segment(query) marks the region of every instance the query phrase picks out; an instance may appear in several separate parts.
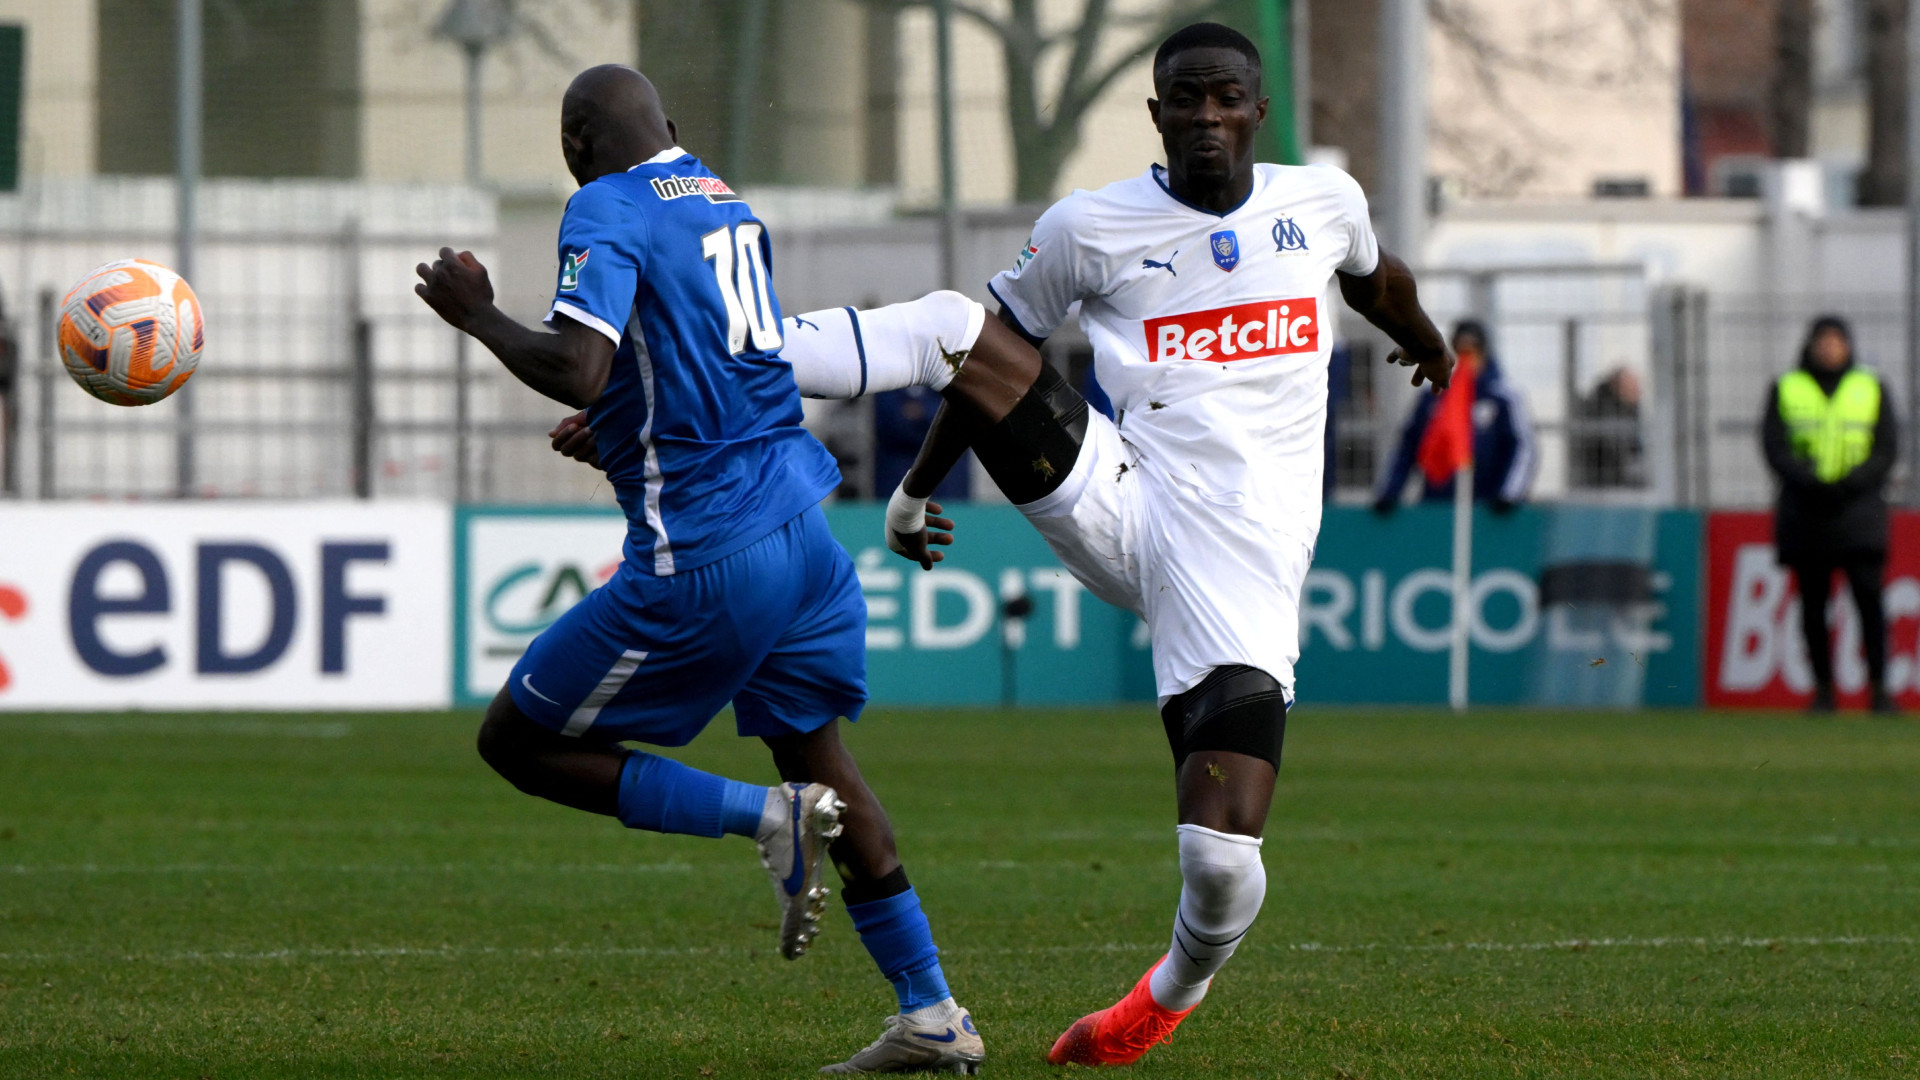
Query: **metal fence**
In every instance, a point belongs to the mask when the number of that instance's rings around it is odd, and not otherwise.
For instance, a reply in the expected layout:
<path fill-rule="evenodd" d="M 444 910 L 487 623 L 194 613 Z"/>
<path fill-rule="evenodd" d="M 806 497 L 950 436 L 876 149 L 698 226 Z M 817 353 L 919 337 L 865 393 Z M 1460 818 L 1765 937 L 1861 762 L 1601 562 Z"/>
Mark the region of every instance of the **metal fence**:
<path fill-rule="evenodd" d="M 1659 361 L 1652 348 L 1651 298 L 1644 269 L 1636 263 L 1426 269 L 1420 272 L 1421 301 L 1447 334 L 1463 319 L 1476 319 L 1488 327 L 1491 349 L 1506 378 L 1519 392 L 1536 438 L 1537 462 L 1533 491 L 1536 497 L 1655 499 L 1660 495 L 1659 476 L 1664 450 L 1651 436 L 1662 402 L 1653 376 Z M 1332 459 L 1337 490 L 1354 497 L 1371 490 L 1394 451 L 1417 395 L 1405 370 L 1383 363 L 1393 344 L 1350 312 L 1342 312 L 1351 354 L 1345 385 L 1333 387 L 1335 440 Z"/>
<path fill-rule="evenodd" d="M 513 502 L 606 500 L 610 494 L 599 475 L 550 453 L 543 433 L 566 411 L 518 384 L 483 350 L 436 319 L 411 293 L 413 263 L 448 237 L 344 230 L 325 235 L 258 232 L 209 237 L 203 245 L 200 290 L 210 324 L 206 357 L 190 385 L 168 402 L 132 410 L 104 405 L 73 387 L 53 351 L 58 284 L 107 259 L 133 254 L 166 260 L 171 240 L 164 232 L 0 237 L 0 266 L 14 265 L 7 291 L 17 360 L 0 420 L 4 491 L 25 498 L 101 498 L 382 496 Z M 1860 358 L 1881 367 L 1896 401 L 1907 400 L 1900 363 L 1907 318 L 1897 296 L 1858 294 L 1778 300 L 1651 283 L 1639 264 L 1428 269 L 1421 274 L 1422 300 L 1445 329 L 1470 316 L 1490 326 L 1494 352 L 1527 403 L 1539 445 L 1534 497 L 1719 506 L 1764 506 L 1772 491 L 1758 448 L 1757 427 L 1767 386 L 1794 362 L 1804 327 L 1818 313 L 1834 311 L 1852 319 Z M 1337 496 L 1352 502 L 1370 494 L 1416 399 L 1403 370 L 1382 363 L 1391 344 L 1350 312 L 1341 312 L 1350 364 L 1335 374 L 1331 468 Z M 871 498 L 872 425 L 859 404 L 813 410 L 815 425 L 846 465 L 845 495 Z M 1048 346 L 1051 360 L 1077 375 L 1091 357 L 1070 329 Z M 814 237 L 810 257 L 824 265 L 835 254 Z M 0 391 L 8 386 L 7 359 L 0 357 Z M 490 236 L 472 236 L 484 257 Z"/>
<path fill-rule="evenodd" d="M 1850 322 L 1857 361 L 1878 371 L 1889 393 L 1888 407 L 1906 408 L 1910 398 L 1904 354 L 1908 320 L 1903 299 L 1891 294 L 1832 294 L 1779 298 L 1709 295 L 1693 291 L 1686 299 L 1696 329 L 1702 399 L 1691 428 L 1693 482 L 1688 486 L 1692 501 L 1713 506 L 1760 507 L 1771 501 L 1774 486 L 1761 455 L 1758 429 L 1772 381 L 1796 364 L 1808 325 L 1821 314 L 1837 314 Z M 1897 469 L 1893 493 L 1900 492 L 1904 466 Z"/>
<path fill-rule="evenodd" d="M 11 403 L 19 421 L 7 430 L 10 493 L 37 498 L 96 498 L 397 496 L 488 501 L 580 501 L 603 487 L 594 473 L 551 454 L 541 436 L 565 410 L 521 386 L 479 348 L 424 309 L 410 291 L 411 270 L 421 253 L 461 237 L 363 237 L 350 230 L 329 237 L 257 235 L 217 237 L 203 242 L 198 288 L 209 319 L 206 352 L 194 379 L 165 403 L 122 409 L 91 399 L 71 383 L 54 350 L 60 294 L 45 285 L 12 323 L 21 358 Z M 76 253 L 70 238 L 36 236 L 36 243 L 60 252 L 58 271 L 76 279 L 85 267 L 129 251 L 167 259 L 164 235 L 88 236 L 87 250 Z"/>

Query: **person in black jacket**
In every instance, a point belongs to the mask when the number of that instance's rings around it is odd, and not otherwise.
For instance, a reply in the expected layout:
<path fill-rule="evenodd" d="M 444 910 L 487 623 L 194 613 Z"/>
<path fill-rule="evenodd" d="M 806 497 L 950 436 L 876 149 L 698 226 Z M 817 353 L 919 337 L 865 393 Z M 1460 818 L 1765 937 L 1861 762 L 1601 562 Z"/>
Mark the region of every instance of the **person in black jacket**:
<path fill-rule="evenodd" d="M 1859 614 L 1874 711 L 1898 711 L 1886 689 L 1886 631 L 1881 589 L 1889 542 L 1889 516 L 1884 491 L 1898 451 L 1897 410 L 1872 371 L 1855 365 L 1850 330 L 1843 319 L 1828 314 L 1811 323 L 1797 369 L 1782 376 L 1771 389 L 1762 424 L 1762 441 L 1767 463 L 1779 482 L 1774 539 L 1779 562 L 1791 568 L 1798 582 L 1806 647 L 1816 684 L 1811 710 L 1823 712 L 1835 709 L 1832 650 L 1826 616 L 1834 573 L 1845 572 Z"/>

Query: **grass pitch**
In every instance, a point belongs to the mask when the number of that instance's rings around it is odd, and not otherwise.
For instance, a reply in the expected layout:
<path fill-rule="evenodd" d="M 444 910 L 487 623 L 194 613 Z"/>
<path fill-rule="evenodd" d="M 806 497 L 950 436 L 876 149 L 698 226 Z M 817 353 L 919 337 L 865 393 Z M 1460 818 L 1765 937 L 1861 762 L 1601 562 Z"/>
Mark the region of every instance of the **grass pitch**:
<path fill-rule="evenodd" d="M 471 750 L 473 715 L 292 717 L 45 716 L 0 718 L 0 1077 L 801 1077 L 870 1041 L 893 1002 L 838 910 L 810 956 L 790 964 L 775 954 L 773 902 L 747 842 L 652 836 L 522 797 L 487 771 Z M 1425 713 L 1304 709 L 1294 717 L 1265 856 L 1271 883 L 1262 919 L 1193 1019 L 1134 1070 L 1143 1077 L 1920 1077 L 1920 723 L 1685 714 Z M 1169 760 L 1149 710 L 974 712 L 875 709 L 849 737 L 897 824 L 908 869 L 927 903 L 955 990 L 983 1027 L 993 1076 L 1053 1075 L 1043 1051 L 1067 1022 L 1121 994 L 1166 945 L 1177 885 Z M 770 782 L 765 754 L 718 724 L 683 756 L 698 765 Z"/>

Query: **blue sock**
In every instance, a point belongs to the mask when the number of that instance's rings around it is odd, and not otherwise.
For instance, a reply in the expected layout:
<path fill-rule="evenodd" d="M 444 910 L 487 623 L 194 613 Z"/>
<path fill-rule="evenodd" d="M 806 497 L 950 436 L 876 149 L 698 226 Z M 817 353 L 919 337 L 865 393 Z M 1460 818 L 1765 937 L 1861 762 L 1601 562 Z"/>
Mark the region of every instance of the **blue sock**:
<path fill-rule="evenodd" d="M 628 756 L 621 772 L 618 795 L 618 817 L 627 827 L 659 832 L 715 837 L 728 833 L 752 836 L 759 830 L 768 789 L 706 773 L 667 758 L 636 751 Z"/>
<path fill-rule="evenodd" d="M 849 905 L 847 909 L 864 944 L 884 976 L 892 983 L 898 997 L 900 1012 L 906 1013 L 941 1002 L 951 996 L 937 958 L 938 951 L 916 893 L 910 887 L 901 893 L 864 903 Z"/>

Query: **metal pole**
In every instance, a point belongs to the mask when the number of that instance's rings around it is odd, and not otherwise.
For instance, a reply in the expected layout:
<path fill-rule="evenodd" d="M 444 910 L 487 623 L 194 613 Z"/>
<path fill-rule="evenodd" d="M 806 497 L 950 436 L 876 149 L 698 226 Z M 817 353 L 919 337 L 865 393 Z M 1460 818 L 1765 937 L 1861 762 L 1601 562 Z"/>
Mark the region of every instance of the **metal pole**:
<path fill-rule="evenodd" d="M 455 502 L 463 502 L 469 499 L 471 442 L 471 409 L 469 379 L 470 355 L 469 350 L 470 338 L 465 333 L 455 333 L 456 345 L 454 376 L 454 410 L 453 485 Z"/>
<path fill-rule="evenodd" d="M 951 0 L 935 0 L 936 55 L 936 102 L 940 180 L 940 267 L 942 288 L 958 289 L 958 235 L 955 146 L 952 88 L 952 65 Z"/>
<path fill-rule="evenodd" d="M 37 496 L 43 500 L 54 498 L 56 481 L 56 390 L 63 365 L 57 354 L 57 325 L 59 310 L 57 294 L 51 289 L 42 289 L 39 298 L 38 352 L 42 360 L 38 380 L 37 438 L 38 448 L 38 473 Z"/>
<path fill-rule="evenodd" d="M 1465 713 L 1469 700 L 1469 655 L 1472 614 L 1471 593 L 1474 468 L 1469 460 L 1455 474 L 1452 585 L 1452 618 L 1450 630 L 1449 703 L 1455 713 Z"/>
<path fill-rule="evenodd" d="M 1579 486 L 1586 477 L 1582 467 L 1598 464 L 1576 460 L 1576 450 L 1584 444 L 1579 437 L 1586 434 L 1586 418 L 1580 415 L 1578 371 L 1579 323 L 1577 319 L 1568 318 L 1563 324 L 1562 388 L 1564 421 L 1562 428 L 1563 449 L 1566 462 L 1566 483 L 1569 490 Z"/>
<path fill-rule="evenodd" d="M 1296 49 L 1293 41 L 1294 19 L 1292 11 L 1307 6 L 1290 0 L 1262 0 L 1258 3 L 1259 45 L 1265 64 L 1266 90 L 1271 100 L 1267 120 L 1266 152 L 1279 164 L 1298 165 L 1304 162 L 1299 132 L 1298 81 L 1295 69 Z"/>
<path fill-rule="evenodd" d="M 1301 163 L 1305 163 L 1308 150 L 1313 145 L 1311 105 L 1311 48 L 1310 3 L 1305 0 L 1290 3 L 1290 23 L 1291 87 L 1296 144 L 1299 150 Z"/>
<path fill-rule="evenodd" d="M 176 198 L 177 232 L 176 271 L 191 284 L 196 272 L 197 234 L 197 190 L 202 172 L 203 104 L 202 0 L 176 0 Z M 174 396 L 176 456 L 176 496 L 184 498 L 193 492 L 196 473 L 193 410 L 195 395 L 192 389 L 184 386 Z"/>
<path fill-rule="evenodd" d="M 350 371 L 351 417 L 352 490 L 355 498 L 368 499 L 372 495 L 374 404 L 372 365 L 372 341 L 373 327 L 370 320 L 363 317 L 356 319 L 354 327 L 352 366 Z"/>
<path fill-rule="evenodd" d="M 1907 483 L 1909 504 L 1920 504 L 1920 13 L 1915 10 L 1920 0 L 1908 0 L 1905 5 L 1906 99 L 1905 168 L 1907 302 L 1906 307 L 1908 322 L 1907 345 Z"/>
<path fill-rule="evenodd" d="M 1426 222 L 1426 143 L 1425 0 L 1381 0 L 1380 52 L 1381 137 L 1380 174 L 1377 184 L 1386 218 L 1388 247 L 1416 266 L 1421 265 Z"/>
<path fill-rule="evenodd" d="M 757 111 L 765 26 L 767 15 L 767 0 L 746 0 L 742 17 L 732 93 L 727 169 L 734 185 L 756 178 L 750 168 L 756 125 L 753 121 Z"/>
<path fill-rule="evenodd" d="M 465 173 L 467 183 L 471 186 L 479 186 L 483 180 L 482 147 L 482 67 L 484 56 L 484 45 L 473 41 L 464 46 L 466 89 L 465 118 L 466 122 Z"/>

